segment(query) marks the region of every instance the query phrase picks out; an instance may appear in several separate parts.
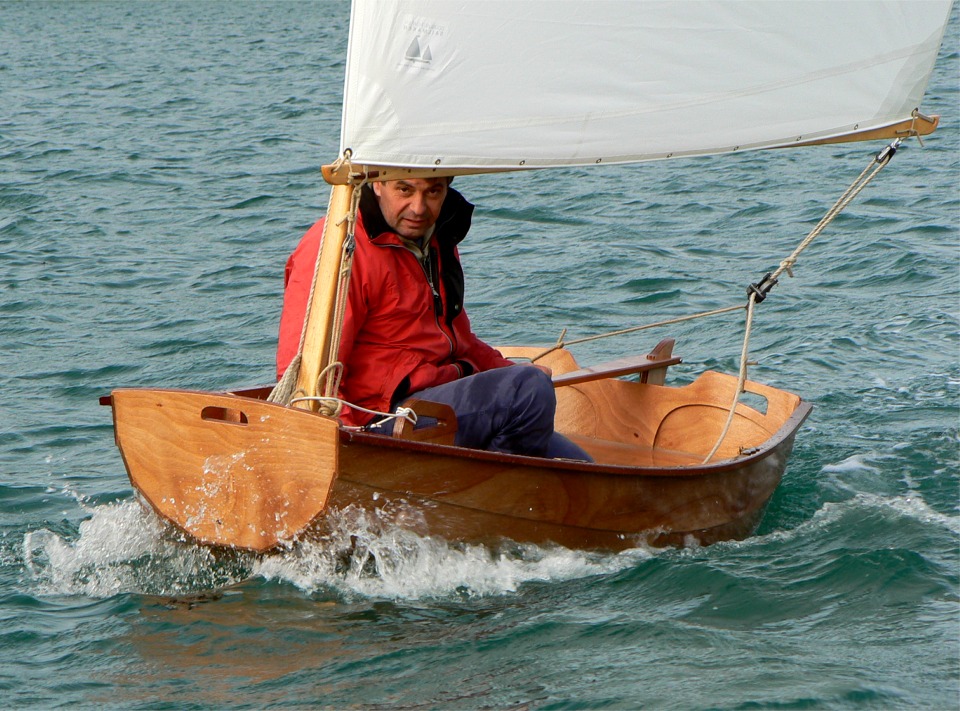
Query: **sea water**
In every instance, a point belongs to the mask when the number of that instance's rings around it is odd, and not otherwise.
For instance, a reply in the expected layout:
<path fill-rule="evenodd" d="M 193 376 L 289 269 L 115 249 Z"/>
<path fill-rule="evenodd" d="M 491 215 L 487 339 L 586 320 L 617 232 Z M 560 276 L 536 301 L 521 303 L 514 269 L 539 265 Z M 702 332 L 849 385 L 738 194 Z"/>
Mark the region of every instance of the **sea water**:
<path fill-rule="evenodd" d="M 757 535 L 745 541 L 679 550 L 634 549 L 615 555 L 522 545 L 499 550 L 459 545 L 379 526 L 355 510 L 339 513 L 329 539 L 264 557 L 219 553 L 176 539 L 135 499 L 113 440 L 111 413 L 97 399 L 119 385 L 219 389 L 271 382 L 285 257 L 327 204 L 319 167 L 336 159 L 348 6 L 338 2 L 239 3 L 1 2 L 0 7 L 0 595 L 0 704 L 20 708 L 205 709 L 209 708 L 626 709 L 953 709 L 960 704 L 958 585 L 958 429 L 960 266 L 960 117 L 957 7 L 923 109 L 945 117 L 933 137 L 907 143 L 874 183 L 814 243 L 758 310 L 751 340 L 752 378 L 798 393 L 815 406 Z M 477 207 L 473 231 L 463 247 L 468 307 L 476 332 L 493 343 L 550 345 L 566 327 L 569 340 L 744 302 L 745 289 L 788 255 L 879 148 L 853 144 L 616 168 L 460 179 L 455 184 Z M 743 335 L 742 316 L 734 315 L 683 323 L 572 347 L 584 365 L 645 350 L 672 335 L 685 362 L 671 373 L 681 383 L 706 368 L 736 372 Z"/>

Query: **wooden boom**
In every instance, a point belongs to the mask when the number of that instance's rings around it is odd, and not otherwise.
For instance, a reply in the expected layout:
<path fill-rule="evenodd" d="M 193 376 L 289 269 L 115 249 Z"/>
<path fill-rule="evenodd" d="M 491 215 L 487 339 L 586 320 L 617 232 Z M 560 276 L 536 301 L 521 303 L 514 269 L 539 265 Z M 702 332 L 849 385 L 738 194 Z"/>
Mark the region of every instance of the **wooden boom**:
<path fill-rule="evenodd" d="M 369 164 L 332 164 L 322 166 L 321 172 L 325 181 L 332 185 L 346 185 L 356 178 L 358 173 L 372 180 L 392 180 L 445 177 L 491 173 L 514 172 L 521 170 L 532 170 L 536 168 L 505 168 L 405 167 Z M 882 127 L 868 130 L 858 131 L 828 138 L 805 141 L 800 138 L 794 143 L 778 147 L 795 147 L 878 140 L 889 140 L 914 136 L 925 136 L 931 134 L 939 126 L 940 115 L 926 116 L 917 112 L 913 118 Z"/>

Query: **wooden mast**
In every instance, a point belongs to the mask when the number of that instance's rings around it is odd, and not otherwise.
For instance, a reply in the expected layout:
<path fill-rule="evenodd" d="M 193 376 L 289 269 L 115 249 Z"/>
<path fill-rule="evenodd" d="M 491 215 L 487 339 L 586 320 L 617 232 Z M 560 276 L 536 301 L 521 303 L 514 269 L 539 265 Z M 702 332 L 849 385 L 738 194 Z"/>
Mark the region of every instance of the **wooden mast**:
<path fill-rule="evenodd" d="M 318 381 L 320 374 L 337 356 L 329 352 L 333 338 L 334 318 L 340 274 L 341 258 L 348 231 L 348 216 L 350 211 L 354 188 L 350 183 L 332 186 L 319 255 L 313 295 L 307 311 L 304 340 L 297 383 L 298 391 L 309 398 L 323 394 L 318 391 Z M 295 406 L 316 411 L 319 405 L 313 400 L 299 401 Z"/>

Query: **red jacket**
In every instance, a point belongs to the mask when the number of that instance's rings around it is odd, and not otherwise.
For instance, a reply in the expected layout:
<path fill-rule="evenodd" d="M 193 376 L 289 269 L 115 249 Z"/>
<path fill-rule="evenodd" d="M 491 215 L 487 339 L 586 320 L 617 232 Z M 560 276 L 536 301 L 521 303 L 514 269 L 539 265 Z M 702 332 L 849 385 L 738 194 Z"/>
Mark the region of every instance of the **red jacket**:
<path fill-rule="evenodd" d="M 355 233 L 356 244 L 339 357 L 345 367 L 341 390 L 342 399 L 371 410 L 389 411 L 392 403 L 409 394 L 477 372 L 513 364 L 473 334 L 463 303 L 463 274 L 456 245 L 466 236 L 474 207 L 452 188 L 443 204 L 430 245 L 432 260 L 440 278 L 435 280 L 439 294 L 436 301 L 424 268 L 383 219 L 372 190 L 366 187 L 361 199 L 359 219 Z M 308 231 L 287 262 L 277 358 L 278 379 L 296 355 L 324 222 L 323 218 Z M 347 425 L 367 424 L 374 416 L 346 407 L 340 417 Z"/>

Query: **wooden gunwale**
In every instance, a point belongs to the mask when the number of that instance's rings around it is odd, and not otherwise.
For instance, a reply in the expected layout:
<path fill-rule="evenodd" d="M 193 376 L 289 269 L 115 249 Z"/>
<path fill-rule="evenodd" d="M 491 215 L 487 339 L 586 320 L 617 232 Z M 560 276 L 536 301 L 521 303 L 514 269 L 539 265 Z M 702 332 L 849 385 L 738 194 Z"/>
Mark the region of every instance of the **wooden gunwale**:
<path fill-rule="evenodd" d="M 690 477 L 742 467 L 765 456 L 799 428 L 810 414 L 813 405 L 802 400 L 794 412 L 775 433 L 750 453 L 736 458 L 680 467 L 658 466 L 639 466 L 578 462 L 563 460 L 547 460 L 539 457 L 493 452 L 441 444 L 397 439 L 384 435 L 348 429 L 340 427 L 340 444 L 358 443 L 391 449 L 401 449 L 428 454 L 458 458 L 514 464 L 532 467 L 603 473 L 625 476 L 641 475 L 656 477 Z M 259 387 L 230 391 L 234 396 L 263 400 L 270 391 L 269 387 Z"/>

